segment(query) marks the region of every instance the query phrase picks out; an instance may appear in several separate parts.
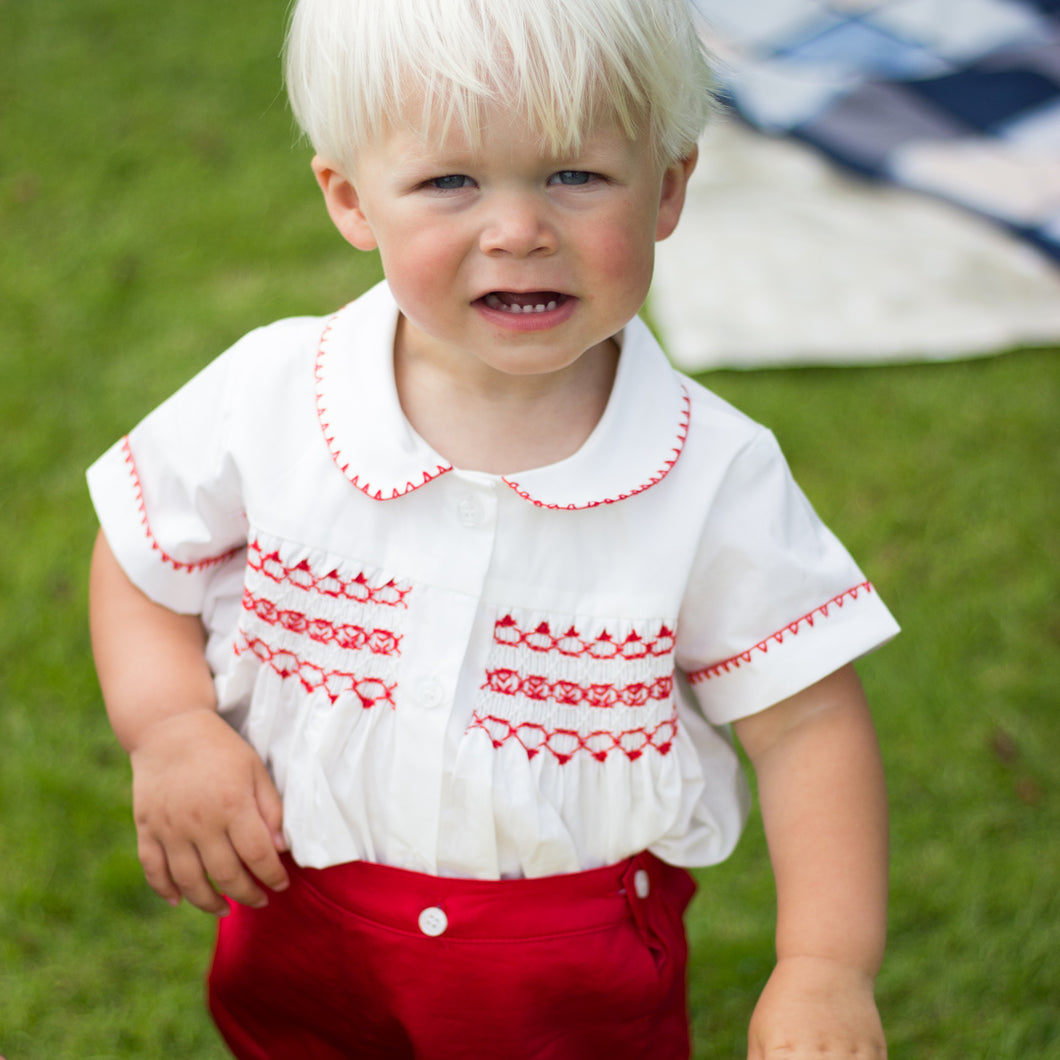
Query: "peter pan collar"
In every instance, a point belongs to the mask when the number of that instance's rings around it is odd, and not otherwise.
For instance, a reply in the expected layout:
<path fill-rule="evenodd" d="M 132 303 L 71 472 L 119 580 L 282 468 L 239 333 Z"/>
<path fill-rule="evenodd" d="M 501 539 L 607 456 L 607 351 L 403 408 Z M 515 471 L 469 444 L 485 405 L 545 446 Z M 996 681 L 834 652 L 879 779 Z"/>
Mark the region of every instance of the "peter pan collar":
<path fill-rule="evenodd" d="M 368 496 L 381 501 L 400 497 L 455 469 L 412 429 L 400 407 L 393 370 L 393 348 L 399 312 L 385 281 L 329 318 L 321 335 L 315 363 L 317 413 L 323 435 L 335 463 L 350 482 Z M 640 493 L 662 480 L 678 460 L 687 435 L 690 413 L 689 394 L 644 323 L 635 317 L 618 337 L 622 350 L 612 391 L 602 418 L 583 446 L 569 458 L 551 465 L 498 478 L 523 498 L 540 507 L 575 510 L 613 503 Z"/>

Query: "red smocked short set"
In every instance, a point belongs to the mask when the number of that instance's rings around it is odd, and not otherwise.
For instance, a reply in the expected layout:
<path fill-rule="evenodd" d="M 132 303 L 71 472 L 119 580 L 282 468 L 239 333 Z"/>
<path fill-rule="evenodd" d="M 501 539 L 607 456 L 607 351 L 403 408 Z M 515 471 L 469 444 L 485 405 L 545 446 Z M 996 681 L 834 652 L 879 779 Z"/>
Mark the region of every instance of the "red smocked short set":
<path fill-rule="evenodd" d="M 229 983 L 241 961 L 249 984 L 266 962 L 251 923 L 298 968 L 308 1012 L 336 966 L 352 976 L 359 945 L 375 953 L 386 937 L 412 943 L 397 983 L 367 964 L 356 974 L 397 993 L 372 1007 L 416 1056 L 587 1056 L 547 1037 L 524 1053 L 423 1052 L 402 998 L 404 990 L 447 997 L 440 1021 L 471 1027 L 491 1002 L 458 982 L 495 983 L 489 971 L 510 938 L 563 936 L 578 922 L 556 912 L 555 878 L 601 869 L 624 878 L 632 859 L 650 851 L 652 868 L 713 865 L 731 852 L 745 820 L 749 796 L 726 726 L 806 687 L 893 636 L 898 629 L 875 590 L 800 493 L 771 434 L 672 367 L 641 321 L 626 326 L 614 389 L 602 420 L 580 451 L 558 464 L 504 477 L 454 468 L 415 434 L 400 410 L 391 361 L 398 311 L 385 282 L 330 318 L 288 319 L 249 334 L 131 431 L 89 470 L 89 485 L 108 542 L 129 576 L 149 596 L 174 610 L 203 615 L 220 710 L 263 756 L 283 796 L 285 833 L 295 862 L 307 871 L 342 866 L 341 893 L 365 895 L 383 867 L 444 883 L 436 902 L 415 881 L 406 900 L 353 913 L 310 871 L 261 916 L 225 928 L 213 979 Z M 537 879 L 549 914 L 464 920 L 465 886 L 497 881 L 513 898 Z M 589 984 L 638 1022 L 618 983 L 629 971 L 606 944 L 593 977 L 580 960 L 556 963 L 558 980 Z M 313 918 L 326 909 L 338 923 L 358 925 L 357 941 L 334 942 L 335 966 L 314 941 L 297 957 L 302 912 L 279 931 L 289 900 L 306 909 L 304 939 L 331 937 Z M 627 939 L 653 936 L 637 922 L 637 896 L 609 884 L 591 906 L 622 908 Z M 502 933 L 474 973 L 474 926 Z M 423 932 L 419 916 L 436 907 L 444 914 L 445 930 Z M 683 908 L 684 874 L 658 888 Z M 361 1008 L 363 982 L 349 995 L 347 1021 Z M 403 1055 L 399 1053 L 254 1053 L 242 1055 Z M 445 949 L 456 963 L 432 962 Z"/>

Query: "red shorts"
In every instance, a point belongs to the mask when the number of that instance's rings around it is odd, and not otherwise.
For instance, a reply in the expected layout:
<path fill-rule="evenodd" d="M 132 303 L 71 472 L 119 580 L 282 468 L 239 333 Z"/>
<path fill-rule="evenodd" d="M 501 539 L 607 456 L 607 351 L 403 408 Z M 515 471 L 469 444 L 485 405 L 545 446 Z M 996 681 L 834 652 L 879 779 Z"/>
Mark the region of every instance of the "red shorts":
<path fill-rule="evenodd" d="M 686 1007 L 684 911 L 696 888 L 689 873 L 643 853 L 619 865 L 566 876 L 496 882 L 437 878 L 358 861 L 323 870 L 300 869 L 287 859 L 292 885 L 259 911 L 236 905 L 222 921 L 208 987 L 211 1012 L 224 1038 L 239 1060 L 339 1060 L 351 1057 L 396 1060 L 594 1060 L 687 1060 L 690 1050 Z"/>

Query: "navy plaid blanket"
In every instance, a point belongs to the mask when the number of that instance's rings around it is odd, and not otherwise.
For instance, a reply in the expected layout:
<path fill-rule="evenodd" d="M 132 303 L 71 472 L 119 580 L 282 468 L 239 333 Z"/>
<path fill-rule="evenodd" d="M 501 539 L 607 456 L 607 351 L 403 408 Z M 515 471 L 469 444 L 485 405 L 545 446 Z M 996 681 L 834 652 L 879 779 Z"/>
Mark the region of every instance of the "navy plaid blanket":
<path fill-rule="evenodd" d="M 1060 0 L 692 0 L 704 19 L 704 34 L 717 59 L 724 100 L 746 121 L 763 132 L 798 137 L 858 173 L 943 197 L 1007 226 L 1060 261 Z"/>

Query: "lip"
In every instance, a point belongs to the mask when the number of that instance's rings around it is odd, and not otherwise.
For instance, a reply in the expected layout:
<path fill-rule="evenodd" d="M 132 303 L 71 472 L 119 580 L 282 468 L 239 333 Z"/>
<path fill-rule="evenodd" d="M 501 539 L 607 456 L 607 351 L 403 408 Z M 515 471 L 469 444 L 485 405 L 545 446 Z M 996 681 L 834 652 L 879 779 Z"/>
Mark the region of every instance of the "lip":
<path fill-rule="evenodd" d="M 505 292 L 520 296 L 519 300 L 529 304 L 546 306 L 543 310 L 517 311 L 500 307 L 497 291 L 488 292 L 472 302 L 473 307 L 490 323 L 510 331 L 527 332 L 545 330 L 558 326 L 568 320 L 575 311 L 578 301 L 577 297 L 547 290 L 524 292 Z"/>

